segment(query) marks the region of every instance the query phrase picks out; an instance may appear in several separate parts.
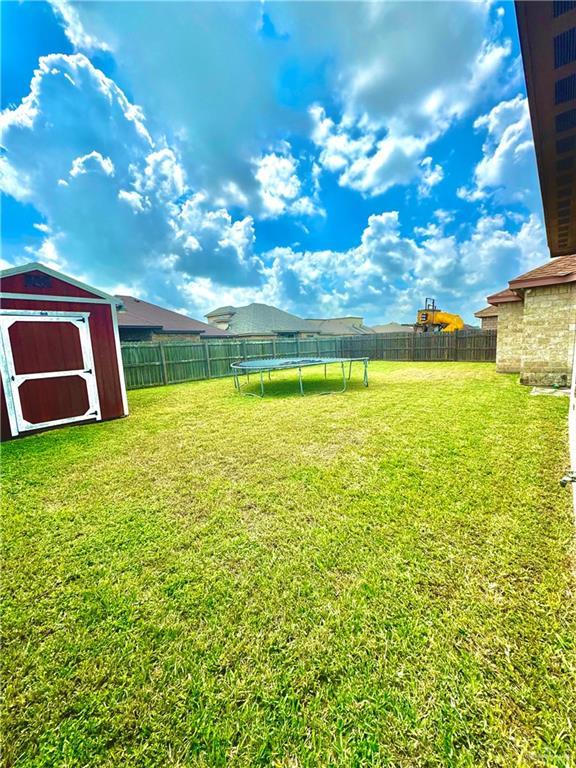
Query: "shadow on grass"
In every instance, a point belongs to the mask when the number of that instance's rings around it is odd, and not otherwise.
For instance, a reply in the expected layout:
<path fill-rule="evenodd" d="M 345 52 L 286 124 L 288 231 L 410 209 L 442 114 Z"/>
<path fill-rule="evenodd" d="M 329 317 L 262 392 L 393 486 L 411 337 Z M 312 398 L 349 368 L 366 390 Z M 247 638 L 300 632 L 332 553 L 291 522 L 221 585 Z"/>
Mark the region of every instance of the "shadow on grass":
<path fill-rule="evenodd" d="M 303 383 L 304 397 L 315 395 L 319 396 L 326 395 L 344 395 L 348 392 L 360 391 L 366 389 L 363 383 L 361 375 L 357 375 L 353 373 L 351 379 L 346 381 L 346 389 L 342 392 L 342 378 L 334 375 L 328 375 L 327 380 L 322 376 L 307 377 L 303 375 Z M 264 399 L 269 397 L 282 398 L 301 397 L 297 373 L 292 376 L 281 375 L 282 379 L 273 373 L 269 380 L 267 373 L 264 377 Z M 246 377 L 241 377 L 242 395 L 260 396 L 260 380 L 258 375 L 251 375 L 248 383 Z"/>

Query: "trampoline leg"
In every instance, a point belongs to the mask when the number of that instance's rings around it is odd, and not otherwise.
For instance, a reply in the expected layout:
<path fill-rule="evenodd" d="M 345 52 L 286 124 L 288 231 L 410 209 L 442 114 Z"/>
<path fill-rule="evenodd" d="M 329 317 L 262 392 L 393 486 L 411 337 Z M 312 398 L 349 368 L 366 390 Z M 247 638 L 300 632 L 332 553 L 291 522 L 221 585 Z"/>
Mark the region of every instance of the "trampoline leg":
<path fill-rule="evenodd" d="M 349 366 L 348 380 L 350 380 L 351 376 L 352 368 L 352 361 L 350 361 Z"/>
<path fill-rule="evenodd" d="M 303 395 L 304 395 L 303 385 L 302 376 L 302 372 L 301 368 L 298 368 L 299 382 L 300 394 Z"/>
<path fill-rule="evenodd" d="M 324 367 L 325 377 L 325 381 L 327 378 L 327 366 L 325 363 Z"/>
<path fill-rule="evenodd" d="M 234 387 L 237 392 L 239 390 L 239 386 L 238 379 L 236 371 L 235 370 L 233 375 L 234 381 Z"/>
<path fill-rule="evenodd" d="M 264 395 L 264 384 L 263 371 L 260 371 L 260 387 L 261 397 L 265 396 Z"/>
<path fill-rule="evenodd" d="M 368 361 L 366 358 L 364 361 L 364 384 L 367 388 L 368 386 Z"/>
<path fill-rule="evenodd" d="M 345 363 L 343 362 L 341 364 L 342 372 L 343 386 L 343 390 L 341 391 L 345 391 L 346 389 L 346 378 Z"/>

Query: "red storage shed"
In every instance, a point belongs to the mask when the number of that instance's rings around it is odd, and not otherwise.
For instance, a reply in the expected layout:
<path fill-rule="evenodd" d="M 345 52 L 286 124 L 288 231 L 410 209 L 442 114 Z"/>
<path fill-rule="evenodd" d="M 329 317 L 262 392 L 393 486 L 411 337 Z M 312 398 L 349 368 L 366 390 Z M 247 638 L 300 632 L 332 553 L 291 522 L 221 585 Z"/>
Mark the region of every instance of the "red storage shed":
<path fill-rule="evenodd" d="M 116 312 L 122 303 L 119 299 L 37 263 L 31 263 L 0 272 L 0 369 L 2 381 L 0 412 L 1 435 L 4 440 L 34 431 L 72 423 L 107 420 L 127 415 L 128 411 Z"/>

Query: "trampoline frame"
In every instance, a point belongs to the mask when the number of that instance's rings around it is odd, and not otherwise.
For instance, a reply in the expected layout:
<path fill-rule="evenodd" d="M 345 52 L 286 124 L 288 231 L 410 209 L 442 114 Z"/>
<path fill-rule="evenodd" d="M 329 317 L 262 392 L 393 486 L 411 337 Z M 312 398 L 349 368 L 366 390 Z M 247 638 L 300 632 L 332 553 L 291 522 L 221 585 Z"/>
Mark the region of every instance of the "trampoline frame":
<path fill-rule="evenodd" d="M 325 391 L 313 394 L 326 395 L 343 393 L 347 387 L 347 382 L 351 377 L 353 362 L 362 362 L 364 367 L 363 376 L 364 386 L 368 387 L 368 357 L 355 357 L 353 358 L 278 358 L 247 361 L 238 361 L 231 364 L 233 373 L 235 390 L 241 395 L 263 398 L 264 394 L 264 373 L 268 373 L 268 380 L 271 380 L 271 372 L 281 370 L 298 370 L 298 378 L 300 394 L 304 396 L 304 388 L 302 374 L 302 368 L 324 366 L 325 379 L 327 379 L 327 366 L 340 363 L 342 375 L 342 385 L 341 389 Z M 259 374 L 260 394 L 252 392 L 244 392 L 243 388 L 250 385 L 250 374 Z M 241 384 L 240 377 L 241 372 L 245 375 L 247 380 L 245 384 Z M 251 363 L 250 367 L 244 367 L 244 363 Z M 348 364 L 348 376 L 346 376 L 346 364 Z M 259 363 L 263 365 L 255 365 Z"/>

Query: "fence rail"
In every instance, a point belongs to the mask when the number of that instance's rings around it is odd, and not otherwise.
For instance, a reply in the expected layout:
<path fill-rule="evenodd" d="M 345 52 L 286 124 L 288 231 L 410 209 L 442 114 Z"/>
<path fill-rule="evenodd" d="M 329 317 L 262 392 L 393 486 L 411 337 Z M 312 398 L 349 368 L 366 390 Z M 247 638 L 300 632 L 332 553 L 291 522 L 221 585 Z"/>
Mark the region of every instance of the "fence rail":
<path fill-rule="evenodd" d="M 462 331 L 449 334 L 417 334 L 407 333 L 341 337 L 321 337 L 298 339 L 281 339 L 252 341 L 242 340 L 214 340 L 199 342 L 128 342 L 122 344 L 122 356 L 127 388 L 131 389 L 227 376 L 231 375 L 230 364 L 236 361 L 272 357 L 295 357 L 310 356 L 333 357 L 368 357 L 372 360 L 407 361 L 466 361 L 475 362 L 494 361 L 496 357 L 496 331 Z"/>

